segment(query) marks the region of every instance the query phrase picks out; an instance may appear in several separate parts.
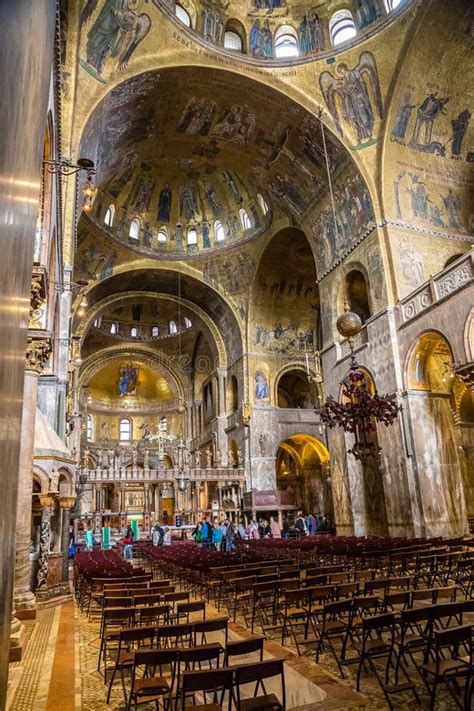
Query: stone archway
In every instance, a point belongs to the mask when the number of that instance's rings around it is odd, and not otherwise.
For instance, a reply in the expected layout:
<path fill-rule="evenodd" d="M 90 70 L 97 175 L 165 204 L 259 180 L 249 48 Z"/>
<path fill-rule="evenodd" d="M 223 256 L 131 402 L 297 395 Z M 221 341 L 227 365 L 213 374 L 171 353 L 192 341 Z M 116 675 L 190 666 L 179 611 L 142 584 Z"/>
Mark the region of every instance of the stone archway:
<path fill-rule="evenodd" d="M 471 490 L 469 469 L 461 438 L 460 417 L 464 416 L 463 399 L 465 385 L 455 374 L 451 345 L 442 333 L 433 330 L 424 332 L 417 337 L 407 355 L 405 372 L 411 421 L 418 424 L 412 431 L 422 505 L 427 536 L 446 536 L 461 535 L 467 531 L 466 494 Z"/>
<path fill-rule="evenodd" d="M 332 514 L 332 500 L 329 477 L 329 452 L 323 443 L 313 436 L 306 434 L 294 434 L 280 443 L 275 460 L 277 489 L 281 492 L 287 492 L 294 501 L 294 507 L 298 510 L 302 510 L 308 513 Z"/>

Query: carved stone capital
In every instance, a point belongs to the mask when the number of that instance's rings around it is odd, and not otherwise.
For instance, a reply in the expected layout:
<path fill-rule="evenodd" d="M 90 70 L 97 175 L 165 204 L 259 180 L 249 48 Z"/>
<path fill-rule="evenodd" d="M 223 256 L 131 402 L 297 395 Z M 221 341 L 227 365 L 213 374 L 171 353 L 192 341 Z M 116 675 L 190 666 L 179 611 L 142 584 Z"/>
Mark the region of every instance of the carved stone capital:
<path fill-rule="evenodd" d="M 76 497 L 72 496 L 61 496 L 59 501 L 61 509 L 67 510 L 71 509 L 75 505 Z"/>
<path fill-rule="evenodd" d="M 28 370 L 41 374 L 45 366 L 51 352 L 51 343 L 49 339 L 41 339 L 27 338 L 26 360 L 25 364 L 26 370 Z"/>

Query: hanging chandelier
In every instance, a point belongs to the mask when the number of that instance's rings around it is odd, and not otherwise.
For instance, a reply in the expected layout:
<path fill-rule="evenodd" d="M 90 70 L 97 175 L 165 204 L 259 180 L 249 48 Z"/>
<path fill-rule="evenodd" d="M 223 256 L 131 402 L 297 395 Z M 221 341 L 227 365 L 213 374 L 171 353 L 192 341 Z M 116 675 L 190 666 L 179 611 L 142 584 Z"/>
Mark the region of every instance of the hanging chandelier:
<path fill-rule="evenodd" d="M 362 330 L 362 323 L 360 317 L 350 310 L 346 299 L 344 306 L 344 313 L 338 318 L 336 326 L 339 333 L 348 340 L 351 355 L 349 372 L 341 383 L 342 389 L 340 400 L 335 400 L 333 396 L 328 396 L 321 409 L 320 414 L 323 421 L 329 428 L 340 427 L 346 432 L 353 434 L 355 439 L 354 445 L 347 451 L 360 461 L 365 461 L 379 458 L 381 451 L 374 436 L 378 422 L 388 427 L 394 422 L 401 407 L 396 402 L 396 395 L 379 395 L 367 373 L 360 369 L 354 355 L 354 338 Z"/>

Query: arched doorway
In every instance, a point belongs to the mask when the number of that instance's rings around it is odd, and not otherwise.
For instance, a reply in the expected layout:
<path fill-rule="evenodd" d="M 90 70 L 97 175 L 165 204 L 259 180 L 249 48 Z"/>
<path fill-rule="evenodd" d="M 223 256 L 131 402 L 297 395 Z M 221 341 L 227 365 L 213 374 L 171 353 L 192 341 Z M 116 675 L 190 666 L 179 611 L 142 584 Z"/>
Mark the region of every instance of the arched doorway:
<path fill-rule="evenodd" d="M 332 518 L 332 499 L 329 480 L 329 452 L 323 443 L 313 436 L 306 434 L 294 434 L 280 443 L 276 457 L 276 471 L 277 489 L 293 494 L 296 509 L 309 513 L 329 514 Z"/>
<path fill-rule="evenodd" d="M 295 408 L 308 409 L 312 407 L 312 396 L 307 376 L 302 370 L 293 369 L 288 371 L 281 376 L 277 385 L 277 405 L 281 408 Z"/>
<path fill-rule="evenodd" d="M 466 385 L 455 373 L 451 345 L 440 332 L 429 331 L 420 335 L 412 346 L 407 359 L 406 371 L 411 421 L 417 424 L 412 429 L 419 481 L 420 492 L 427 535 L 459 535 L 467 531 L 466 499 L 471 488 L 468 465 L 462 445 L 460 421 L 461 417 L 470 418 L 472 400 L 465 395 Z"/>

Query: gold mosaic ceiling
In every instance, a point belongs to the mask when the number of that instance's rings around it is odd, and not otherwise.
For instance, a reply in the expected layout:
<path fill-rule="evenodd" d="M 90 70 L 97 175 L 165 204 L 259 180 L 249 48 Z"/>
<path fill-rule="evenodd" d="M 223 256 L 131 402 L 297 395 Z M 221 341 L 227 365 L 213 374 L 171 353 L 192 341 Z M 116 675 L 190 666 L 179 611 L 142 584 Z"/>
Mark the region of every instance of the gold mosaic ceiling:
<path fill-rule="evenodd" d="M 226 239 L 221 244 L 252 238 L 266 228 L 271 215 L 283 213 L 297 220 L 326 192 L 327 176 L 320 124 L 316 118 L 276 91 L 232 73 L 192 67 L 146 73 L 125 82 L 110 92 L 92 114 L 84 132 L 80 153 L 95 158 L 99 191 L 92 219 L 103 225 L 107 205 L 113 203 L 116 209 L 111 234 L 133 248 L 139 245 L 128 239 L 128 227 L 135 214 L 140 220 L 142 233 L 139 246 L 147 250 L 167 251 L 168 246 L 158 243 L 157 230 L 165 227 L 176 251 L 180 252 L 178 240 L 185 240 L 188 228 L 196 228 L 199 237 L 196 251 L 218 247 L 215 231 L 215 220 L 222 222 Z M 346 153 L 336 138 L 326 135 L 332 172 L 347 160 Z M 240 213 L 242 207 L 248 213 L 250 225 L 245 231 Z M 262 196 L 270 208 L 267 216 L 258 195 Z"/>

